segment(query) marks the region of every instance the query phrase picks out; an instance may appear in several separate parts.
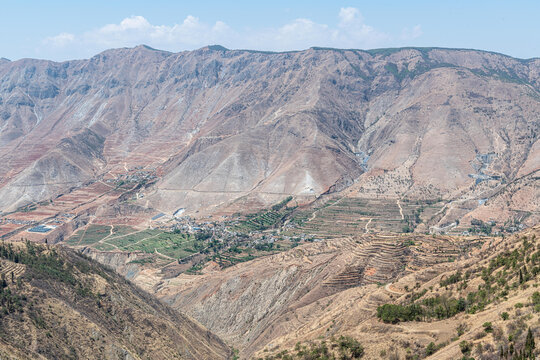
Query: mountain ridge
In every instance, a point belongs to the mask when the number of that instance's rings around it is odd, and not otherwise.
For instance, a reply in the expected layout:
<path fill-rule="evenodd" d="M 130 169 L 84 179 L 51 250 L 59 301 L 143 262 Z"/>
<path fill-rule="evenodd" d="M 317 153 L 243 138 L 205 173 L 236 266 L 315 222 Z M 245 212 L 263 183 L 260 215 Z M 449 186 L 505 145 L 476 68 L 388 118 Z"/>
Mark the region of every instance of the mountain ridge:
<path fill-rule="evenodd" d="M 538 123 L 534 120 L 539 111 L 540 62 L 531 58 L 525 62 L 510 57 L 486 52 L 432 48 L 405 48 L 368 51 L 313 49 L 283 53 L 265 53 L 209 47 L 174 54 L 142 46 L 106 51 L 89 59 L 60 63 L 26 60 L 0 64 L 0 111 L 4 122 L 0 136 L 0 157 L 11 165 L 1 173 L 0 194 L 5 198 L 4 211 L 53 198 L 67 190 L 60 184 L 68 182 L 79 188 L 89 181 L 118 179 L 127 168 L 139 166 L 156 171 L 159 181 L 144 191 L 145 199 L 138 204 L 171 214 L 182 207 L 190 214 L 227 213 L 241 201 L 257 209 L 279 201 L 285 195 L 295 195 L 304 203 L 330 191 L 340 191 L 356 183 L 362 196 L 385 193 L 389 196 L 441 197 L 450 202 L 462 197 L 481 200 L 518 176 L 512 170 L 531 175 L 538 169 Z M 88 151 L 85 160 L 68 172 L 49 171 L 55 160 L 42 160 L 44 154 L 55 159 L 63 156 L 53 152 L 56 142 L 75 136 L 86 128 L 104 138 L 102 159 Z M 468 208 L 447 221 L 459 219 L 474 209 Z"/>
<path fill-rule="evenodd" d="M 226 51 L 252 52 L 256 53 L 279 54 L 303 52 L 310 49 L 317 50 L 348 51 L 359 51 L 371 54 L 390 54 L 404 50 L 416 50 L 421 51 L 440 50 L 463 51 L 482 52 L 488 54 L 496 55 L 527 62 L 540 59 L 540 56 L 528 58 L 523 58 L 517 57 L 500 52 L 489 50 L 470 48 L 449 47 L 427 46 L 411 46 L 395 47 L 367 49 L 353 48 L 341 48 L 314 46 L 304 49 L 280 51 L 274 51 L 247 49 L 242 48 L 232 49 L 226 47 L 218 44 L 207 45 L 197 49 L 177 51 L 177 52 L 155 48 L 145 44 L 140 44 L 132 47 L 113 48 L 104 50 L 93 56 L 92 57 L 108 52 L 118 50 L 127 50 L 141 48 L 154 51 L 172 54 L 176 54 L 203 50 Z M 45 59 L 40 59 L 28 57 L 12 60 L 0 56 L 0 60 L 5 60 L 10 62 L 14 62 L 24 60 L 34 60 L 49 61 L 57 63 L 61 63 L 75 61 L 88 60 L 91 58 L 69 59 L 61 61 L 57 61 Z"/>

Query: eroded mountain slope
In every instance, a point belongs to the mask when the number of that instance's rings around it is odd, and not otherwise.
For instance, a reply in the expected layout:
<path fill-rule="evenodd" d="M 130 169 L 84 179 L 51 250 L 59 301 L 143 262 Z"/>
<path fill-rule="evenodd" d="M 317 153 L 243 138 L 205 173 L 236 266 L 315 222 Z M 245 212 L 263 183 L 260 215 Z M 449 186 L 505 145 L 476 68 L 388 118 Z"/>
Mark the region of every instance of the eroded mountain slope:
<path fill-rule="evenodd" d="M 2 279 L 0 286 L 1 325 L 0 332 L 0 354 L 2 358 L 17 359 L 57 359 L 61 358 L 108 359 L 225 359 L 232 356 L 231 350 L 216 336 L 188 317 L 175 311 L 126 281 L 117 274 L 82 256 L 66 249 L 50 248 L 29 243 L 3 243 L 0 248 L 0 272 Z"/>
<path fill-rule="evenodd" d="M 4 211 L 36 201 L 48 200 L 88 181 L 117 179 L 129 169 L 138 168 L 155 171 L 158 177 L 138 204 L 172 214 L 181 207 L 189 214 L 224 213 L 240 208 L 256 208 L 277 202 L 285 195 L 294 194 L 301 201 L 309 201 L 324 192 L 341 190 L 354 183 L 359 196 L 381 195 L 438 198 L 457 202 L 447 218 L 440 219 L 442 225 L 467 215 L 478 206 L 459 207 L 459 201 L 488 199 L 518 177 L 531 177 L 539 170 L 538 133 L 540 66 L 537 59 L 521 60 L 489 52 L 441 49 L 402 49 L 373 51 L 318 49 L 284 53 L 233 51 L 216 46 L 175 54 L 142 47 L 106 51 L 90 59 L 59 63 L 26 59 L 0 63 L 0 158 L 7 165 L 0 169 L 2 205 Z M 492 217 L 506 219 L 516 215 L 504 201 L 493 201 Z M 65 143 L 70 141 L 78 153 L 76 160 L 65 156 Z M 533 224 L 539 210 L 535 205 L 529 215 Z M 93 138 L 90 148 L 82 139 Z M 532 199 L 539 199 L 533 187 Z"/>
<path fill-rule="evenodd" d="M 365 347 L 367 358 L 392 358 L 417 355 L 421 358 L 434 353 L 426 353 L 426 348 L 431 341 L 443 348 L 433 359 L 461 358 L 460 342 L 470 344 L 469 353 L 479 352 L 485 358 L 497 353 L 501 345 L 507 352 L 509 347 L 522 348 L 528 326 L 538 337 L 537 314 L 531 299 L 538 286 L 538 227 L 509 238 L 462 238 L 419 236 L 381 236 L 369 235 L 355 240 L 339 239 L 304 245 L 280 254 L 247 262 L 222 270 L 209 267 L 200 275 L 184 274 L 171 278 L 155 272 L 142 272 L 133 280 L 150 286 L 154 282 L 153 290 L 157 296 L 190 314 L 240 349 L 241 356 L 247 358 L 274 355 L 285 349 L 292 351 L 296 344 L 324 340 L 346 335 L 360 340 Z M 407 306 L 413 303 L 424 307 L 424 313 L 413 319 L 397 320 L 376 317 L 384 304 L 400 304 Z M 493 323 L 494 333 L 484 331 L 484 324 Z M 510 313 L 510 322 L 500 316 L 504 312 Z M 459 301 L 463 304 L 445 316 Z"/>
<path fill-rule="evenodd" d="M 173 306 L 186 312 L 241 350 L 246 357 L 282 336 L 288 337 L 292 332 L 311 333 L 315 322 L 322 317 L 329 304 L 335 302 L 345 318 L 351 303 L 342 300 L 354 288 L 359 316 L 371 316 L 378 302 L 378 287 L 420 269 L 439 266 L 439 271 L 446 268 L 446 264 L 436 265 L 451 257 L 455 257 L 474 243 L 460 243 L 449 237 L 432 238 L 421 236 L 385 236 L 368 235 L 354 239 L 338 239 L 303 245 L 289 251 L 243 263 L 221 270 L 210 263 L 202 275 L 192 275 L 185 273 L 172 277 L 165 271 L 150 267 L 143 270 L 136 270 L 132 259 L 105 253 L 91 252 L 90 255 L 115 267 L 138 284 Z M 427 270 L 427 274 L 416 276 L 423 277 L 435 276 L 433 270 Z M 388 293 L 382 292 L 383 299 L 389 299 Z"/>

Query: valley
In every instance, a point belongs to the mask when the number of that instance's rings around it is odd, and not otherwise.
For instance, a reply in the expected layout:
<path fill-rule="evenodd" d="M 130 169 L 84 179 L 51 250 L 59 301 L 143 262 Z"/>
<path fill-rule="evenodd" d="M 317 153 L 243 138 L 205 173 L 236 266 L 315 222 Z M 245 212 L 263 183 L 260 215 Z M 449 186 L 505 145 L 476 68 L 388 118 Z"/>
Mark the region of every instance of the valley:
<path fill-rule="evenodd" d="M 113 191 L 120 183 L 133 201 L 131 220 L 145 226 L 145 211 L 172 215 L 180 209 L 195 219 L 261 210 L 293 194 L 298 204 L 310 204 L 324 194 L 347 192 L 360 199 L 435 201 L 445 210 L 428 225 L 443 228 L 457 221 L 468 224 L 472 220 L 533 224 L 538 221 L 538 195 L 534 186 L 538 178 L 538 59 L 522 60 L 488 52 L 431 48 L 411 48 L 370 51 L 315 48 L 290 53 L 267 53 L 211 47 L 175 54 L 142 46 L 130 49 L 112 49 L 87 60 L 58 63 L 28 59 L 0 64 L 0 108 L 5 124 L 0 135 L 0 158 L 7 164 L 0 176 L 3 235 L 10 234 L 18 221 L 40 222 L 48 217 L 6 216 L 48 202 L 51 206 L 43 212 L 69 213 L 83 203 L 107 213 L 110 199 L 128 200 Z"/>
<path fill-rule="evenodd" d="M 89 59 L 61 62 L 28 59 L 0 62 L 0 158 L 5 166 L 0 169 L 0 219 L 2 294 L 7 329 L 0 334 L 0 357 L 155 358 L 317 359 L 323 355 L 367 359 L 509 359 L 519 351 L 538 354 L 528 338 L 540 336 L 538 304 L 540 185 L 540 61 L 518 59 L 495 53 L 465 49 L 413 48 L 366 50 L 318 48 L 288 52 L 232 51 L 217 45 L 176 53 L 139 46 L 108 50 Z M 29 335 L 9 336 L 23 326 Z"/>

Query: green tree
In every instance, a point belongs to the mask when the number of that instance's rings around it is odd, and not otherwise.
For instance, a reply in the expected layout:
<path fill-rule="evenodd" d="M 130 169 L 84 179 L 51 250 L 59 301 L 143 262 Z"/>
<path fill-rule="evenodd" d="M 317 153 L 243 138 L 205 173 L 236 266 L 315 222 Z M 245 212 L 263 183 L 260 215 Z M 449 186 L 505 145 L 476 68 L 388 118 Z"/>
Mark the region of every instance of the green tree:
<path fill-rule="evenodd" d="M 469 354 L 471 351 L 471 343 L 468 342 L 464 340 L 459 344 L 461 352 L 465 355 Z"/>
<path fill-rule="evenodd" d="M 529 326 L 527 336 L 526 338 L 524 352 L 525 350 L 525 356 L 532 356 L 535 348 L 535 344 L 534 337 L 530 328 Z"/>
<path fill-rule="evenodd" d="M 426 349 L 425 354 L 426 352 L 426 356 L 429 356 L 435 353 L 436 349 L 435 343 L 434 342 L 430 342 L 427 346 Z"/>

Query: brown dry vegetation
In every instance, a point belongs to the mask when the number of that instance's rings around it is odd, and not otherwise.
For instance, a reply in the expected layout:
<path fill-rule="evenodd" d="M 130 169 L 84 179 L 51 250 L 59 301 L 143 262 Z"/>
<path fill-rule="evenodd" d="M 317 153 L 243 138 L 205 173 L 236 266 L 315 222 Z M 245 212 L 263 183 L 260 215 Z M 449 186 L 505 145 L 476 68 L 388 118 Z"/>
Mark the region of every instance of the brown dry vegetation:
<path fill-rule="evenodd" d="M 329 351 L 334 357 L 360 354 L 366 358 L 459 358 L 465 355 L 485 360 L 523 346 L 527 327 L 538 337 L 538 313 L 530 302 L 538 284 L 524 249 L 537 252 L 540 212 L 539 163 L 540 63 L 481 51 L 437 49 L 402 49 L 373 51 L 320 49 L 273 54 L 211 47 L 175 54 L 143 47 L 110 50 L 87 60 L 58 63 L 28 59 L 0 64 L 0 157 L 5 165 L 0 170 L 0 237 L 15 239 L 35 223 L 58 225 L 49 234 L 24 233 L 31 241 L 64 241 L 128 277 L 147 291 L 189 315 L 240 350 L 240 357 L 282 357 L 306 351 Z M 36 269 L 4 258 L 1 262 L 11 292 L 2 325 L 0 356 L 33 357 L 171 357 L 183 353 L 199 359 L 230 356 L 228 348 L 204 329 L 81 256 L 62 250 L 56 256 L 72 266 L 71 280 L 36 277 Z M 286 251 L 248 261 L 231 256 L 197 265 L 195 271 L 175 257 L 162 255 L 151 243 L 140 258 L 143 241 L 112 236 L 123 224 L 146 230 L 154 213 L 165 212 L 168 220 L 180 207 L 193 216 L 245 214 L 231 229 L 238 232 L 261 231 L 317 241 L 308 244 L 288 241 Z M 515 231 L 533 226 L 519 235 L 502 237 L 425 235 L 429 232 L 444 233 Z M 492 259 L 516 247 L 520 257 L 505 270 L 489 267 Z M 386 303 L 388 310 L 417 304 L 424 310 L 413 317 L 377 312 Z M 259 211 L 286 198 L 295 207 Z M 484 291 L 488 295 L 481 303 L 471 295 Z M 426 305 L 435 297 L 443 310 Z M 161 240 L 157 234 L 145 234 L 154 241 Z"/>
<path fill-rule="evenodd" d="M 189 318 L 173 310 L 112 272 L 87 258 L 66 250 L 29 244 L 2 244 L 0 252 L 2 258 L 0 271 L 2 280 L 1 286 L 0 333 L 0 355 L 15 359 L 104 359 L 171 359 L 175 358 L 208 359 L 228 358 L 232 355 L 230 349 L 218 338 Z"/>
<path fill-rule="evenodd" d="M 346 335 L 360 341 L 364 348 L 366 358 L 380 358 L 381 351 L 386 350 L 385 359 L 396 354 L 401 358 L 418 356 L 424 358 L 426 348 L 431 342 L 442 347 L 432 356 L 442 359 L 457 358 L 461 352 L 459 343 L 465 340 L 472 343 L 475 349 L 480 349 L 477 344 L 482 343 L 484 358 L 499 352 L 501 346 L 509 348 L 508 336 L 515 332 L 513 346 L 517 348 L 522 345 L 527 328 L 531 327 L 535 336 L 538 332 L 538 315 L 531 304 L 531 296 L 537 289 L 538 277 L 532 273 L 533 265 L 525 260 L 525 266 L 530 269 L 529 276 L 523 283 L 515 285 L 521 264 L 511 265 L 503 283 L 486 304 L 474 306 L 473 302 L 467 305 L 467 310 L 443 319 L 427 318 L 423 321 L 386 323 L 377 318 L 377 307 L 386 304 L 409 304 L 413 298 L 418 301 L 439 296 L 468 299 L 467 294 L 483 289 L 482 268 L 489 266 L 491 260 L 515 248 L 523 254 L 523 238 L 531 244 L 526 252 L 534 253 L 537 247 L 540 229 L 536 228 L 521 234 L 505 238 L 458 238 L 441 236 L 407 235 L 380 235 L 368 234 L 352 239 L 333 239 L 299 246 L 286 252 L 242 263 L 223 270 L 209 268 L 200 275 L 182 274 L 173 278 L 168 278 L 155 271 L 143 271 L 133 280 L 142 284 L 174 307 L 185 311 L 240 350 L 241 357 L 276 355 L 286 349 L 292 355 L 297 342 L 303 344 Z M 469 277 L 454 284 L 448 279 L 458 271 Z M 497 331 L 481 336 L 485 322 L 491 322 Z M 510 313 L 509 321 L 501 318 L 502 312 Z M 526 305 L 521 309 L 515 309 L 514 305 L 521 302 Z M 495 278 L 502 268 L 492 272 Z M 504 294 L 506 283 L 509 287 L 508 294 Z M 460 327 L 463 333 L 457 336 Z"/>

